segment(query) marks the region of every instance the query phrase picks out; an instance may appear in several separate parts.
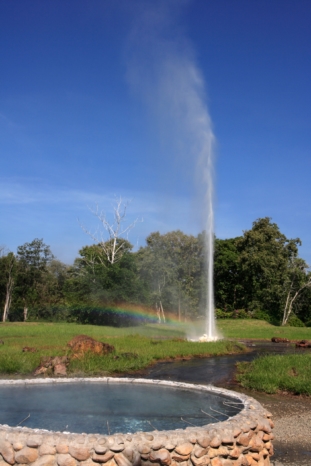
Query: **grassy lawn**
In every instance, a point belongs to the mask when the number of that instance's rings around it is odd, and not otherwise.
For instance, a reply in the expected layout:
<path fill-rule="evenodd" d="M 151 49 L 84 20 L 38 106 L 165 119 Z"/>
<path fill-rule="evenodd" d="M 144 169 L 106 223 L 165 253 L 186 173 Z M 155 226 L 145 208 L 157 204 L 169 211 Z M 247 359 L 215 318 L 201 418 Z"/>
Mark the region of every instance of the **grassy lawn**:
<path fill-rule="evenodd" d="M 272 355 L 260 357 L 251 363 L 239 363 L 238 368 L 237 379 L 243 387 L 269 393 L 286 392 L 297 394 L 311 395 L 311 353 L 305 354 L 281 355 Z M 299 327 L 277 327 L 263 321 L 255 320 L 224 319 L 218 321 L 218 328 L 226 338 L 270 340 L 273 336 L 295 340 L 311 340 L 311 328 Z"/>
<path fill-rule="evenodd" d="M 222 319 L 217 321 L 217 326 L 220 331 L 226 338 L 271 340 L 272 337 L 287 338 L 293 340 L 311 339 L 311 328 L 303 327 L 282 327 L 274 326 L 264 321 L 252 319 Z"/>
<path fill-rule="evenodd" d="M 42 356 L 52 356 L 69 354 L 68 341 L 78 334 L 86 334 L 98 340 L 106 342 L 115 347 L 115 352 L 107 356 L 96 356 L 88 354 L 82 359 L 71 359 L 68 371 L 69 375 L 107 375 L 115 373 L 123 373 L 141 370 L 156 361 L 174 358 L 181 358 L 200 357 L 225 354 L 244 351 L 243 346 L 224 340 L 213 343 L 196 343 L 185 340 L 185 326 L 156 325 L 156 324 L 137 327 L 119 329 L 111 327 L 56 323 L 29 323 L 10 323 L 0 324 L 0 338 L 5 342 L 0 347 L 0 374 L 23 375 L 31 374 L 39 364 Z M 38 348 L 36 353 L 22 353 L 23 346 Z"/>
<path fill-rule="evenodd" d="M 239 363 L 238 370 L 237 379 L 243 387 L 268 393 L 287 392 L 295 394 L 311 395 L 311 353 L 306 354 L 274 355 L 261 357 L 255 360 L 251 363 Z"/>
<path fill-rule="evenodd" d="M 151 324 L 135 327 L 121 328 L 63 323 L 0 323 L 0 338 L 5 343 L 0 345 L 0 377 L 18 377 L 31 375 L 40 362 L 41 356 L 71 355 L 67 343 L 76 335 L 85 334 L 114 346 L 115 352 L 107 356 L 95 356 L 87 353 L 83 358 L 71 360 L 68 369 L 68 376 L 79 376 L 106 375 L 132 373 L 143 369 L 156 361 L 180 358 L 203 357 L 241 352 L 246 348 L 227 339 L 252 339 L 269 340 L 274 336 L 292 339 L 311 339 L 311 328 L 277 327 L 260 320 L 224 319 L 217 322 L 219 330 L 225 339 L 212 343 L 196 343 L 185 340 L 188 332 L 204 333 L 202 321 L 194 325 L 183 323 L 177 325 Z M 299 394 L 311 395 L 311 354 L 266 356 L 249 363 L 239 364 L 237 377 L 242 386 L 271 393 L 283 391 Z M 38 351 L 34 353 L 21 352 L 24 346 L 35 347 Z"/>

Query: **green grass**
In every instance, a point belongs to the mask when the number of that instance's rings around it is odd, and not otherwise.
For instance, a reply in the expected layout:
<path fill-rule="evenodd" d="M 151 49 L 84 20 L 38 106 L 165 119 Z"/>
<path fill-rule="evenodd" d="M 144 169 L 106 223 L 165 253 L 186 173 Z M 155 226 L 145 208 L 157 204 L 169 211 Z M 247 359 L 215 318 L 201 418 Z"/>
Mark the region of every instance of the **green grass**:
<path fill-rule="evenodd" d="M 140 370 L 157 361 L 178 358 L 202 357 L 240 352 L 244 350 L 243 346 L 229 341 L 224 340 L 213 343 L 196 343 L 185 340 L 185 326 L 153 325 L 119 329 L 111 327 L 57 323 L 6 323 L 0 325 L 0 339 L 4 340 L 4 345 L 0 345 L 0 375 L 30 375 L 39 364 L 42 356 L 52 356 L 70 354 L 67 344 L 73 337 L 79 334 L 86 334 L 98 340 L 106 342 L 115 347 L 115 352 L 107 356 L 99 356 L 88 354 L 80 359 L 71 359 L 68 371 L 69 375 L 107 375 L 115 373 L 128 373 Z M 23 346 L 38 348 L 36 353 L 22 353 Z"/>
<path fill-rule="evenodd" d="M 115 352 L 107 356 L 96 356 L 89 354 L 80 359 L 71 359 L 67 374 L 73 376 L 104 375 L 132 373 L 143 369 L 157 361 L 180 358 L 203 357 L 240 352 L 246 350 L 241 346 L 225 339 L 214 343 L 198 343 L 190 342 L 185 339 L 187 332 L 192 330 L 199 334 L 204 332 L 202 322 L 191 324 L 183 323 L 176 325 L 151 324 L 135 327 L 121 328 L 63 323 L 0 323 L 0 339 L 4 340 L 4 345 L 0 345 L 0 376 L 21 377 L 31 375 L 40 362 L 41 356 L 53 356 L 70 354 L 67 344 L 77 334 L 86 334 L 100 341 L 107 342 L 115 347 Z M 279 390 L 311 395 L 310 380 L 311 369 L 310 354 L 289 356 L 269 356 L 255 361 L 249 365 L 240 365 L 238 377 L 242 385 L 248 388 L 274 393 Z M 226 339 L 270 339 L 275 336 L 293 339 L 311 339 L 311 328 L 277 327 L 260 320 L 225 319 L 217 322 L 219 330 Z M 21 349 L 25 346 L 38 348 L 37 353 L 23 353 Z"/>
<path fill-rule="evenodd" d="M 311 395 L 311 353 L 298 355 L 294 354 L 290 355 L 272 355 L 261 357 L 250 363 L 242 363 L 238 364 L 238 370 L 237 379 L 243 387 L 260 391 L 272 394 L 279 392 L 286 392 L 294 394 Z"/>
<path fill-rule="evenodd" d="M 292 340 L 311 339 L 311 328 L 303 327 L 281 327 L 272 325 L 264 321 L 252 319 L 223 319 L 217 321 L 217 326 L 220 331 L 226 338 L 249 339 L 271 340 L 274 336 L 282 338 L 287 338 Z"/>

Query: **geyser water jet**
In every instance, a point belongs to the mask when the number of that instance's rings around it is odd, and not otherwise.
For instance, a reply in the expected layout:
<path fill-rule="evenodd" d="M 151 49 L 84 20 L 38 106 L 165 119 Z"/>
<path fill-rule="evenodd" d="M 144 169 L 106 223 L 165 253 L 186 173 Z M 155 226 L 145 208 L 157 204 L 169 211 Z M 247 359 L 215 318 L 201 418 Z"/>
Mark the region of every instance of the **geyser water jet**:
<path fill-rule="evenodd" d="M 205 329 L 206 333 L 201 337 L 201 341 L 214 341 L 218 339 L 215 322 L 214 293 L 214 216 L 213 193 L 213 141 L 214 137 L 210 128 L 208 126 L 207 137 L 208 139 L 204 149 L 206 160 L 204 180 L 206 187 L 206 199 L 205 203 L 206 207 L 206 226 L 205 231 L 206 253 L 207 279 L 207 289 L 206 312 L 206 327 Z"/>
<path fill-rule="evenodd" d="M 206 237 L 206 261 L 207 283 L 206 321 L 203 332 L 207 332 L 200 338 L 204 341 L 217 340 L 214 310 L 213 275 L 214 229 L 213 192 L 213 152 L 214 138 L 211 121 L 206 103 L 204 79 L 195 61 L 192 48 L 179 29 L 176 20 L 181 2 L 148 2 L 148 7 L 144 7 L 133 28 L 129 42 L 128 78 L 131 85 L 147 104 L 152 114 L 156 116 L 157 122 L 166 143 L 169 155 L 165 161 L 165 172 L 170 173 L 169 182 L 171 193 L 174 186 L 180 191 L 180 186 L 185 186 L 188 197 L 199 191 L 199 201 L 192 210 L 197 214 L 196 210 L 203 210 L 203 226 Z M 172 153 L 176 155 L 176 165 L 173 173 L 171 165 Z"/>

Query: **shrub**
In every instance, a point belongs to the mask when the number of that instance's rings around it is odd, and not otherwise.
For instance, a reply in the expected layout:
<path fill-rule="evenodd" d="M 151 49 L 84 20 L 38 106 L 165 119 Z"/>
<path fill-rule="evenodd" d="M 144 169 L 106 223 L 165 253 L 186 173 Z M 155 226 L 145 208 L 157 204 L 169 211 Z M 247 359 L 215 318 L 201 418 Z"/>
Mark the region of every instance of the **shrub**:
<path fill-rule="evenodd" d="M 286 325 L 286 326 L 297 327 L 305 327 L 305 325 L 295 314 L 291 314 Z"/>
<path fill-rule="evenodd" d="M 232 312 L 224 311 L 220 309 L 216 309 L 215 312 L 216 319 L 222 319 L 231 318 L 233 317 L 233 313 Z"/>
<path fill-rule="evenodd" d="M 249 313 L 244 309 L 238 309 L 233 311 L 232 316 L 234 318 L 246 319 L 251 317 Z"/>
<path fill-rule="evenodd" d="M 251 313 L 251 317 L 254 319 L 261 320 L 263 320 L 269 323 L 272 323 L 272 318 L 267 311 L 261 310 L 256 310 Z"/>

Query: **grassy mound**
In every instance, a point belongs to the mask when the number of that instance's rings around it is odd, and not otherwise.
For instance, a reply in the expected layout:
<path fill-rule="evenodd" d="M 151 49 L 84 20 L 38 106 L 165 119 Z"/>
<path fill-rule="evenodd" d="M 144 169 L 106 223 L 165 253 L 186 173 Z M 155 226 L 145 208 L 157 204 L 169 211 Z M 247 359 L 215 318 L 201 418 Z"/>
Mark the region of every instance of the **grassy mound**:
<path fill-rule="evenodd" d="M 260 391 L 272 394 L 280 391 L 295 394 L 311 395 L 311 354 L 272 355 L 263 356 L 250 363 L 238 363 L 238 370 L 237 379 L 243 387 Z"/>

